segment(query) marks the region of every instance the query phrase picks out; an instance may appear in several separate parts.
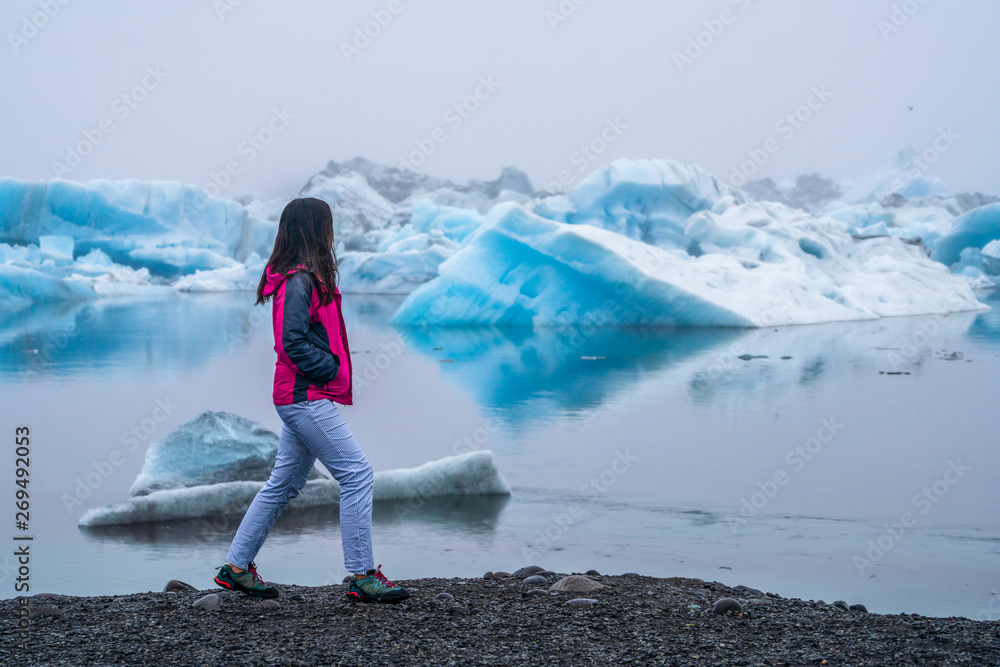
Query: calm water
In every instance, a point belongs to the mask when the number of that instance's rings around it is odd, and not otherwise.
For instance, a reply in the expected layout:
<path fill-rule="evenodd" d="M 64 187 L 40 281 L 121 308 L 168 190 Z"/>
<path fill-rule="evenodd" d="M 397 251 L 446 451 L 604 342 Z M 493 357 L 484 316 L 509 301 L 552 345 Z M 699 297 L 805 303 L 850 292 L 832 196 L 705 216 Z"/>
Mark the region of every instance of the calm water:
<path fill-rule="evenodd" d="M 493 451 L 514 492 L 511 498 L 440 501 L 400 517 L 393 507 L 376 508 L 375 557 L 392 577 L 468 576 L 535 563 L 560 571 L 638 572 L 662 576 L 692 576 L 804 598 L 863 602 L 873 611 L 1000 618 L 1000 545 L 996 390 L 1000 359 L 1000 309 L 978 314 L 749 331 L 717 330 L 398 330 L 386 324 L 399 299 L 346 296 L 345 305 L 355 362 L 356 404 L 343 412 L 377 469 L 410 467 L 476 446 Z M 40 308 L 4 316 L 0 331 L 0 425 L 11 442 L 15 425 L 28 424 L 34 433 L 31 473 L 32 592 L 103 594 L 156 590 L 173 577 L 207 588 L 240 518 L 82 531 L 76 521 L 87 508 L 122 500 L 141 466 L 147 443 L 206 410 L 225 410 L 280 428 L 270 397 L 273 350 L 267 312 L 250 307 L 251 296 L 229 294 Z M 315 585 L 340 581 L 344 575 L 336 512 L 310 510 L 285 513 L 256 560 L 270 580 Z M 0 558 L 0 594 L 14 596 L 13 557 Z M 13 505 L 13 451 L 0 464 Z M 6 540 L 15 535 L 11 507 Z"/>

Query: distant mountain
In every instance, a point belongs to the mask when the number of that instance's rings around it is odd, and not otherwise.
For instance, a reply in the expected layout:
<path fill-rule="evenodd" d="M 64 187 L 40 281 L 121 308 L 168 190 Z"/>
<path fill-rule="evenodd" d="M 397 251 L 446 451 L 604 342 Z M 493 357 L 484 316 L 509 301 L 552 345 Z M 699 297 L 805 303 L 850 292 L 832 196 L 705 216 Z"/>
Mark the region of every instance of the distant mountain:
<path fill-rule="evenodd" d="M 361 175 L 372 189 L 394 204 L 398 204 L 416 195 L 430 194 L 442 190 L 449 190 L 461 194 L 481 193 L 490 199 L 496 199 L 504 190 L 532 197 L 536 195 L 529 177 L 524 172 L 514 167 L 504 167 L 499 178 L 491 181 L 470 180 L 464 185 L 407 170 L 375 163 L 359 156 L 342 164 L 331 160 L 326 168 L 315 175 L 302 189 L 302 194 L 314 188 L 314 180 L 321 177 L 332 178 L 352 173 Z"/>

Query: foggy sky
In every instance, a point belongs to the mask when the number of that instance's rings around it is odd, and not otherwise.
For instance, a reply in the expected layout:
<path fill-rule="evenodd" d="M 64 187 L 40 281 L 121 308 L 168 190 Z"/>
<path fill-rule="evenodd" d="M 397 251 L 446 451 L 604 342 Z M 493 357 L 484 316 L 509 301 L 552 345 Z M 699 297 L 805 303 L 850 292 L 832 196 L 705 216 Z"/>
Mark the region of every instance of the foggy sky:
<path fill-rule="evenodd" d="M 0 6 L 3 137 L 0 176 L 31 180 L 51 180 L 67 162 L 67 147 L 94 148 L 60 176 L 84 182 L 95 178 L 177 180 L 202 186 L 235 164 L 220 194 L 230 198 L 252 190 L 266 198 L 293 194 L 330 159 L 342 161 L 358 155 L 393 165 L 425 146 L 417 171 L 458 180 L 495 178 L 504 164 L 524 168 L 538 189 L 562 175 L 569 186 L 616 158 L 678 158 L 698 163 L 726 182 L 753 151 L 764 163 L 754 175 L 783 180 L 813 170 L 838 179 L 860 177 L 888 152 L 909 145 L 931 152 L 942 131 L 956 137 L 925 168 L 955 191 L 1000 192 L 1000 133 L 996 132 L 1000 53 L 994 36 L 1000 21 L 1000 4 L 989 0 L 700 0 L 696 1 L 582 0 L 384 0 L 351 2 L 236 0 L 177 0 L 157 2 L 107 0 L 5 0 Z M 366 25 L 374 37 L 354 42 Z"/>

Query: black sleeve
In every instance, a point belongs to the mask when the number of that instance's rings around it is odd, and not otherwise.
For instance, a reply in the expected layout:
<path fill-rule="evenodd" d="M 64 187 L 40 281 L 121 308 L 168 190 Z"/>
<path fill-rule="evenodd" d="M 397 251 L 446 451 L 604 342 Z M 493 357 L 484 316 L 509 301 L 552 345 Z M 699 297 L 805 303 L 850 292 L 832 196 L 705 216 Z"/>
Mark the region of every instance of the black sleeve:
<path fill-rule="evenodd" d="M 312 325 L 309 312 L 312 294 L 315 287 L 310 275 L 302 270 L 288 278 L 285 285 L 284 308 L 282 326 L 282 341 L 285 353 L 303 375 L 314 384 L 325 384 L 336 377 L 339 367 L 339 360 L 329 349 L 329 345 L 313 332 L 310 336 Z"/>

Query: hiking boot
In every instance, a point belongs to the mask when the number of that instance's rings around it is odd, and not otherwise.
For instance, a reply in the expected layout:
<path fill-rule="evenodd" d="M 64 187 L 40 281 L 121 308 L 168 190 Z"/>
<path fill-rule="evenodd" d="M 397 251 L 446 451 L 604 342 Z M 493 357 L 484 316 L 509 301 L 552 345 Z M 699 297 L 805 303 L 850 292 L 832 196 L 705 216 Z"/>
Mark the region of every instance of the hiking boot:
<path fill-rule="evenodd" d="M 221 567 L 219 573 L 215 578 L 215 582 L 220 586 L 228 589 L 241 591 L 253 597 L 268 598 L 275 598 L 279 596 L 278 590 L 272 586 L 267 586 L 257 572 L 255 564 L 251 562 L 243 572 L 235 573 L 228 563 Z"/>
<path fill-rule="evenodd" d="M 376 569 L 367 570 L 367 576 L 359 580 L 353 578 L 346 594 L 348 598 L 355 601 L 388 603 L 401 601 L 411 596 L 405 588 L 395 585 L 381 573 L 381 565 Z"/>

